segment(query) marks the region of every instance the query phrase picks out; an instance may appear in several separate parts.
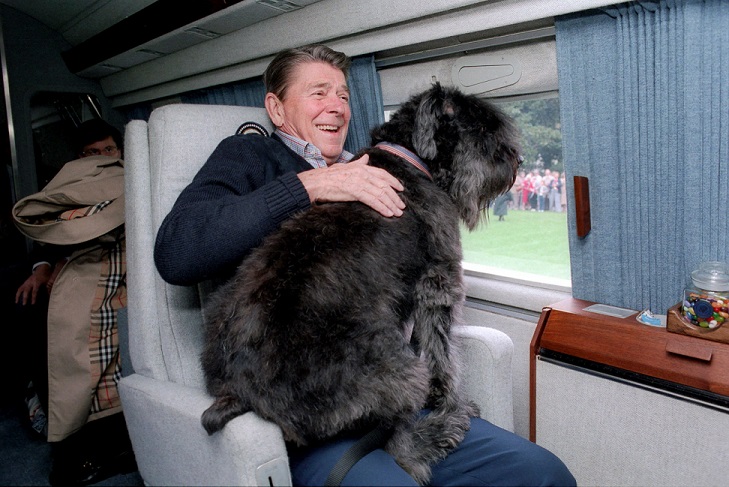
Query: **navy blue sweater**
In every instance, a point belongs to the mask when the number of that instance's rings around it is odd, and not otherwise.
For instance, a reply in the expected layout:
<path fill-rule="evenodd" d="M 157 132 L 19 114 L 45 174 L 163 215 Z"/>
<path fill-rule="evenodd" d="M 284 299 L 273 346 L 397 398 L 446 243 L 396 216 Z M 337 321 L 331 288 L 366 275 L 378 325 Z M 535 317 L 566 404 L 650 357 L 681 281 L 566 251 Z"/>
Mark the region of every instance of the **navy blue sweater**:
<path fill-rule="evenodd" d="M 228 277 L 252 249 L 258 246 L 267 235 L 277 229 L 283 221 L 295 213 L 310 207 L 309 196 L 296 175 L 300 172 L 312 169 L 311 165 L 284 145 L 277 136 L 267 137 L 256 135 L 239 135 L 226 138 L 218 146 L 187 188 L 181 193 L 172 209 L 163 222 L 157 235 L 154 256 L 157 268 L 163 278 L 172 284 L 189 285 L 208 279 Z"/>

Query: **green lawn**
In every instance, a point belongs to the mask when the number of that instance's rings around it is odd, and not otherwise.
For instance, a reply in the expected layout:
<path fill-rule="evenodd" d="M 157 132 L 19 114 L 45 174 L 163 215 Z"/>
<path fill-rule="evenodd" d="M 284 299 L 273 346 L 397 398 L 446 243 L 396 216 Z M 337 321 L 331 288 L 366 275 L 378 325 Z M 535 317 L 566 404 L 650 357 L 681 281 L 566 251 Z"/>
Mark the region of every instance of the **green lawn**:
<path fill-rule="evenodd" d="M 568 245 L 567 218 L 566 213 L 509 210 L 503 222 L 491 214 L 483 225 L 470 234 L 464 227 L 462 231 L 462 239 L 465 261 L 495 267 L 561 279 L 570 279 L 570 269 Z"/>

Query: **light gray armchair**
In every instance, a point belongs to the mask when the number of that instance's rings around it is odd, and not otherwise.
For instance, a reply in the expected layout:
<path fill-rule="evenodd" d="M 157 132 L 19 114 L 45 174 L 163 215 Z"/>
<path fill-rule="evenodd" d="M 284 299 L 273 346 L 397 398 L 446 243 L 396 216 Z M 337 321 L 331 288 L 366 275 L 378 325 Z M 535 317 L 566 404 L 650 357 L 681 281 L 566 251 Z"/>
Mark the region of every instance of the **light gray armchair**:
<path fill-rule="evenodd" d="M 156 271 L 153 259 L 153 246 L 157 230 L 178 196 L 222 139 L 233 134 L 242 123 L 253 121 L 271 129 L 271 124 L 264 109 L 232 106 L 168 105 L 154 110 L 148 122 L 136 120 L 127 124 L 125 138 L 129 349 L 134 373 L 121 379 L 120 390 L 124 411 L 141 475 L 147 485 L 291 485 L 285 444 L 278 427 L 250 413 L 234 419 L 219 433 L 209 436 L 201 426 L 200 416 L 213 400 L 205 391 L 203 375 L 199 359 L 203 337 L 202 306 L 209 292 L 206 283 L 188 288 L 165 283 Z M 464 337 L 466 356 L 464 384 L 468 394 L 481 408 L 483 418 L 509 430 L 513 429 L 511 362 L 513 344 L 506 335 L 492 328 L 460 327 L 458 333 Z"/>

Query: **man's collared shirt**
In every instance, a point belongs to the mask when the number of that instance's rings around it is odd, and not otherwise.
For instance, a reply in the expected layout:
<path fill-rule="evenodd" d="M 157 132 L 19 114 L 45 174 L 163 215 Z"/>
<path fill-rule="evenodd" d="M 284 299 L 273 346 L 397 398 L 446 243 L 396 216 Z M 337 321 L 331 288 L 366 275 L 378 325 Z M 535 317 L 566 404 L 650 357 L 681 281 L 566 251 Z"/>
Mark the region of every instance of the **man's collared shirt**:
<path fill-rule="evenodd" d="M 286 146 L 302 157 L 314 168 L 326 168 L 327 164 L 318 148 L 312 144 L 288 134 L 276 128 L 274 133 L 279 136 Z M 343 151 L 340 155 L 336 163 L 344 163 L 350 161 L 354 155 L 347 151 Z"/>

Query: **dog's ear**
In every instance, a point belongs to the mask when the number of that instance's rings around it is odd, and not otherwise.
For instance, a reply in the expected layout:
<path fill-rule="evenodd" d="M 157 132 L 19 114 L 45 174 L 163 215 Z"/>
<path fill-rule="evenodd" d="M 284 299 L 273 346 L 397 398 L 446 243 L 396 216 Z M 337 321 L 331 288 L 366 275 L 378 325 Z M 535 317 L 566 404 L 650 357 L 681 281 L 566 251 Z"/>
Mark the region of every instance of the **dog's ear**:
<path fill-rule="evenodd" d="M 435 139 L 435 135 L 440 123 L 440 119 L 444 114 L 448 115 L 448 105 L 444 97 L 444 91 L 439 83 L 435 83 L 433 87 L 424 93 L 418 105 L 415 116 L 414 130 L 412 136 L 412 142 L 416 153 L 423 159 L 434 159 L 437 154 L 437 147 Z M 451 104 L 450 109 L 450 116 L 453 117 L 453 108 Z"/>
<path fill-rule="evenodd" d="M 469 229 L 473 230 L 478 224 L 492 200 L 509 189 L 513 184 L 520 161 L 519 135 L 518 130 L 511 119 L 495 106 L 482 101 L 476 105 L 479 109 L 473 112 L 477 117 L 472 120 L 465 120 L 458 124 L 458 134 L 456 147 L 453 151 L 453 167 L 458 169 L 453 174 L 450 190 L 452 197 L 457 200 L 461 218 Z"/>
<path fill-rule="evenodd" d="M 457 201 L 460 217 L 471 232 L 479 223 L 483 215 L 483 195 L 486 188 L 488 175 L 484 169 L 490 166 L 484 145 L 484 139 L 475 135 L 465 128 L 459 132 L 458 142 L 453 152 L 453 167 L 459 169 L 452 172 L 452 178 L 449 193 Z M 486 192 L 490 193 L 493 189 L 489 188 Z"/>

